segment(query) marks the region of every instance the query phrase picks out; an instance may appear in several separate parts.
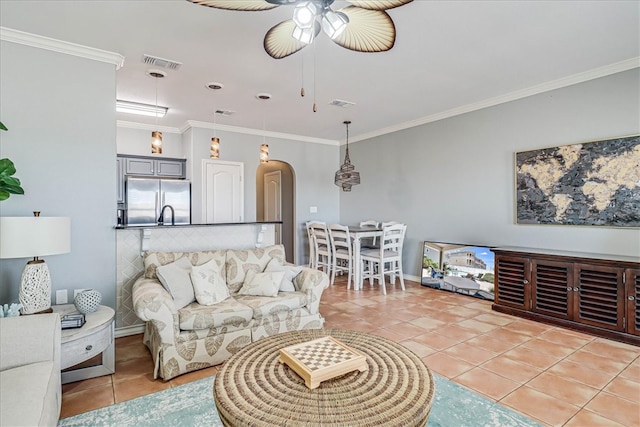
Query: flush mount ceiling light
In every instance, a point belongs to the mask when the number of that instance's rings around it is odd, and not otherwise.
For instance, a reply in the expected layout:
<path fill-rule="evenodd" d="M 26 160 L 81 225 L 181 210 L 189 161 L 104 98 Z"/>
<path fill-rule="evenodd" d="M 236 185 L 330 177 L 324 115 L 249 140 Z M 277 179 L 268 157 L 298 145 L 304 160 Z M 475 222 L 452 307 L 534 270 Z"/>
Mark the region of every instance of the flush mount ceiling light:
<path fill-rule="evenodd" d="M 156 116 L 161 118 L 165 116 L 169 108 L 160 106 L 139 103 L 120 100 L 116 100 L 116 111 L 122 113 L 134 114 L 139 115 L 147 116 L 156 117 Z"/>
<path fill-rule="evenodd" d="M 295 6 L 291 19 L 277 24 L 268 31 L 264 39 L 264 49 L 273 58 L 280 59 L 297 52 L 312 42 L 321 30 L 337 44 L 345 48 L 360 52 L 383 52 L 391 49 L 395 42 L 395 26 L 391 18 L 385 11 L 408 3 L 413 0 L 348 0 L 351 5 L 336 11 L 330 9 L 335 0 L 248 0 L 244 1 L 232 0 L 186 0 L 193 3 L 214 8 L 243 11 L 259 11 L 268 10 L 283 5 Z"/>
<path fill-rule="evenodd" d="M 343 163 L 338 171 L 336 171 L 334 181 L 335 185 L 340 186 L 344 192 L 350 192 L 352 186 L 360 184 L 360 173 L 355 171 L 355 167 L 350 162 L 348 141 L 349 137 L 349 127 L 350 121 L 346 121 L 342 122 L 346 125 L 346 150 L 344 163 Z"/>

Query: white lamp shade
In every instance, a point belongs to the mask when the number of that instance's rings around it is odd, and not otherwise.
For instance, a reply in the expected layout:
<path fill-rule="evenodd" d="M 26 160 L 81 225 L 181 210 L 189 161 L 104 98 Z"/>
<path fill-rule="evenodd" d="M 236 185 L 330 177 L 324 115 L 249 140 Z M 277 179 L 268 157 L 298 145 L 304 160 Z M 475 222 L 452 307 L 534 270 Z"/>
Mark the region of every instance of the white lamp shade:
<path fill-rule="evenodd" d="M 25 258 L 70 253 L 70 218 L 64 217 L 0 217 L 0 258 Z"/>

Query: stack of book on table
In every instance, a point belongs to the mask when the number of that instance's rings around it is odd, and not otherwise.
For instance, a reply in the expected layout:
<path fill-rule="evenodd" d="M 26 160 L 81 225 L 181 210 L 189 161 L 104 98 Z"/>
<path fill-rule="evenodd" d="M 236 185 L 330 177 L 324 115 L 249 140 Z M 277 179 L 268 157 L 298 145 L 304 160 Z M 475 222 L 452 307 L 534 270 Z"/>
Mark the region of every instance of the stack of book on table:
<path fill-rule="evenodd" d="M 62 329 L 79 328 L 83 326 L 85 322 L 85 315 L 80 313 L 73 314 L 68 314 L 61 317 L 61 325 Z"/>

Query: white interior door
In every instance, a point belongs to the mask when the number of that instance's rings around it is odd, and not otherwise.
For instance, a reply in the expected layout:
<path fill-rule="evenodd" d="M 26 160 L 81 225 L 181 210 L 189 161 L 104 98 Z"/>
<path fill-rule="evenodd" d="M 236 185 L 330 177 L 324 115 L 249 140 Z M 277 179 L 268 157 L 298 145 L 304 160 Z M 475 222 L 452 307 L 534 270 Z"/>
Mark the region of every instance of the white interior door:
<path fill-rule="evenodd" d="M 281 185 L 281 171 L 275 171 L 264 174 L 264 217 L 265 221 L 282 221 Z M 275 243 L 281 243 L 281 226 L 276 224 Z"/>
<path fill-rule="evenodd" d="M 244 218 L 243 209 L 243 184 L 244 164 L 240 162 L 232 162 L 204 159 L 202 167 L 203 174 L 202 178 L 203 182 L 203 218 L 206 223 L 229 223 L 242 222 Z"/>

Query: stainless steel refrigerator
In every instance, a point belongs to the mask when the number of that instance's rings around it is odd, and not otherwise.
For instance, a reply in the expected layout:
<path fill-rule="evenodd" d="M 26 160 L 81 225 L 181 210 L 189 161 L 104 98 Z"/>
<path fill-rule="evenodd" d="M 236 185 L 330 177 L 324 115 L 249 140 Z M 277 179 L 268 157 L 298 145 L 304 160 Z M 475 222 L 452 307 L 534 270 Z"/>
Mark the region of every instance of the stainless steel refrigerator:
<path fill-rule="evenodd" d="M 132 226 L 141 225 L 157 225 L 163 207 L 168 206 L 172 208 L 175 215 L 175 225 L 181 225 L 190 224 L 191 218 L 191 201 L 190 182 L 183 180 L 140 178 L 127 178 L 126 185 L 126 225 Z M 172 210 L 167 207 L 164 211 L 164 224 L 169 226 L 172 222 Z"/>

